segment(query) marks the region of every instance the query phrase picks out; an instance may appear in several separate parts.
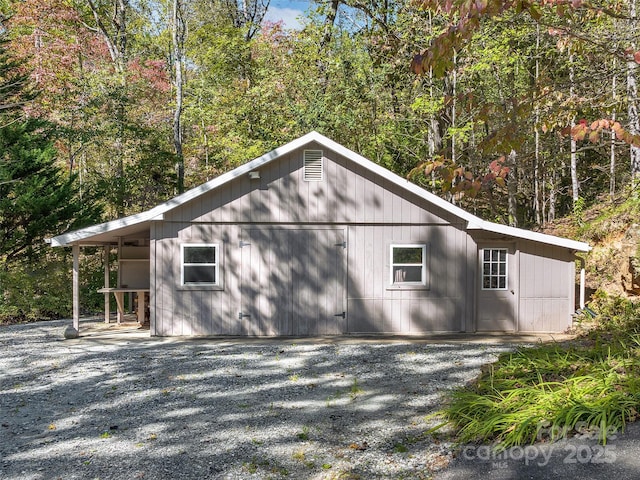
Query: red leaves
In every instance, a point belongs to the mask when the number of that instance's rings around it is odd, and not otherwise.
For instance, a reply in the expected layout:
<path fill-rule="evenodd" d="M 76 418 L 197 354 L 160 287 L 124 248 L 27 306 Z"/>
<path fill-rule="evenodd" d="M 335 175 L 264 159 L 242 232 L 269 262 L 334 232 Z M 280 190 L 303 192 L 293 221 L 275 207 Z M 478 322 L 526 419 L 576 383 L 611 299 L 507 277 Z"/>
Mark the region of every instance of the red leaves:
<path fill-rule="evenodd" d="M 456 50 L 464 48 L 468 41 L 479 28 L 481 19 L 499 16 L 509 11 L 514 11 L 518 14 L 526 11 L 536 23 L 541 20 L 545 12 L 552 12 L 555 16 L 570 18 L 576 10 L 587 9 L 594 10 L 594 6 L 584 0 L 414 0 L 415 4 L 445 17 L 445 31 L 433 40 L 431 46 L 423 53 L 414 57 L 411 66 L 411 70 L 418 75 L 422 75 L 431 69 L 438 76 L 443 75 L 447 68 L 451 67 L 451 58 Z M 549 34 L 553 36 L 565 36 L 570 32 L 550 27 Z M 635 61 L 640 64 L 640 51 L 634 55 Z"/>
<path fill-rule="evenodd" d="M 634 53 L 634 59 L 636 63 L 640 64 L 640 51 Z"/>
<path fill-rule="evenodd" d="M 578 122 L 574 127 L 567 127 L 560 132 L 562 136 L 570 135 L 576 141 L 582 141 L 587 140 L 594 144 L 600 142 L 602 131 L 609 131 L 614 133 L 617 139 L 631 145 L 640 146 L 640 135 L 634 135 L 624 129 L 619 122 L 607 119 L 602 119 L 596 120 L 587 125 L 587 121 L 583 119 Z"/>
<path fill-rule="evenodd" d="M 417 75 L 422 75 L 425 73 L 424 66 L 424 56 L 421 54 L 416 54 L 413 58 L 411 64 L 411 71 Z"/>
<path fill-rule="evenodd" d="M 416 169 L 413 173 L 418 173 L 421 169 L 427 177 L 434 175 L 442 181 L 441 186 L 442 191 L 457 195 L 464 195 L 474 198 L 482 191 L 488 191 L 496 186 L 501 187 L 505 187 L 510 168 L 504 165 L 505 157 L 503 156 L 492 161 L 488 166 L 488 172 L 483 174 L 477 175 L 465 167 L 454 164 L 451 160 L 443 159 L 439 159 L 423 164 Z"/>

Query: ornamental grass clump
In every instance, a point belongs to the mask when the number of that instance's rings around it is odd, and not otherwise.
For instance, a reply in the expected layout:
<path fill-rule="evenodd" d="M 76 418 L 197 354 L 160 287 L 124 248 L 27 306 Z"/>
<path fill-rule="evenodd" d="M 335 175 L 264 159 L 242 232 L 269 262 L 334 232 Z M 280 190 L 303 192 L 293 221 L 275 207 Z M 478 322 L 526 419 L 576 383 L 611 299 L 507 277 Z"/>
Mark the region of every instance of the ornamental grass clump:
<path fill-rule="evenodd" d="M 485 368 L 480 376 L 473 384 L 451 392 L 441 415 L 456 429 L 460 442 L 493 441 L 499 449 L 542 441 L 553 441 L 570 434 L 589 432 L 605 444 L 609 435 L 623 429 L 626 423 L 635 420 L 640 410 L 640 305 L 617 299 L 605 299 L 597 310 L 600 315 L 599 325 L 590 332 L 571 341 L 520 349 L 512 353 L 502 354 L 495 363 Z"/>

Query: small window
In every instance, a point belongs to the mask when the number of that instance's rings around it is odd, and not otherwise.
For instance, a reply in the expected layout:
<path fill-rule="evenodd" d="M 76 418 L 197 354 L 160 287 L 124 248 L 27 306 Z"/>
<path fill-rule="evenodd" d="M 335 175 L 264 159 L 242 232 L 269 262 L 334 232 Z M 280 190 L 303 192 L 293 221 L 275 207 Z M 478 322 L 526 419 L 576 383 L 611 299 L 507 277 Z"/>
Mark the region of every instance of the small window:
<path fill-rule="evenodd" d="M 502 290 L 507 289 L 507 249 L 501 248 L 482 249 L 482 288 L 486 290 Z"/>
<path fill-rule="evenodd" d="M 304 159 L 304 181 L 323 181 L 323 150 L 305 150 L 303 155 Z"/>
<path fill-rule="evenodd" d="M 182 244 L 182 285 L 219 285 L 219 248 L 217 244 Z"/>
<path fill-rule="evenodd" d="M 404 245 L 391 245 L 390 256 L 391 254 L 390 271 L 390 283 L 393 285 L 427 285 L 426 250 L 426 244 L 406 244 Z"/>

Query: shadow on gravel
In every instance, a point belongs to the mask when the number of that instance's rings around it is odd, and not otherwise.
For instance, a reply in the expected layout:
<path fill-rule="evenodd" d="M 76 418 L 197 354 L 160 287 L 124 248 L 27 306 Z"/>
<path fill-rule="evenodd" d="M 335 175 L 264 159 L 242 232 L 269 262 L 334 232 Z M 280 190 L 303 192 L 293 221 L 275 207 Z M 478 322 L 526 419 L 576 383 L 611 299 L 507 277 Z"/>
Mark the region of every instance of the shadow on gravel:
<path fill-rule="evenodd" d="M 447 463 L 448 448 L 424 433 L 429 427 L 424 417 L 438 408 L 441 390 L 462 384 L 476 375 L 480 367 L 508 346 L 428 344 L 312 344 L 208 341 L 160 343 L 153 340 L 108 345 L 59 341 L 61 328 L 37 324 L 0 329 L 0 479 L 245 478 L 429 478 L 433 469 Z"/>
<path fill-rule="evenodd" d="M 606 445 L 600 445 L 593 435 L 579 435 L 551 444 L 542 443 L 520 447 L 515 447 L 498 454 L 492 452 L 488 445 L 466 445 L 461 448 L 456 458 L 445 471 L 439 473 L 434 477 L 438 480 L 464 480 L 474 478 L 490 478 L 494 480 L 514 480 L 518 479 L 545 480 L 576 478 L 587 480 L 595 480 L 612 478 L 627 479 L 637 478 L 640 471 L 640 423 L 629 424 L 624 434 L 612 434 Z"/>

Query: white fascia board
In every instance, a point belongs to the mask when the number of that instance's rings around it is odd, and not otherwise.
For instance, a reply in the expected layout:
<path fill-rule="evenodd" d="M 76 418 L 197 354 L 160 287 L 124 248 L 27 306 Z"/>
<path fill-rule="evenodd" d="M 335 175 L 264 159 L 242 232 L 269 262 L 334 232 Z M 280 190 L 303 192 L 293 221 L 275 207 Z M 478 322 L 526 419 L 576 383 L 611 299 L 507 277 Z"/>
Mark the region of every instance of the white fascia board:
<path fill-rule="evenodd" d="M 583 252 L 587 252 L 591 251 L 592 247 L 586 243 L 565 238 L 518 228 L 481 220 L 481 224 L 468 225 L 467 230 L 480 230 L 492 232 L 545 244 L 566 248 L 572 250 Z"/>
<path fill-rule="evenodd" d="M 308 136 L 314 136 L 313 140 L 325 146 L 330 149 L 378 175 L 407 190 L 408 190 L 438 207 L 470 223 L 480 219 L 468 212 L 456 206 L 419 186 L 362 156 L 324 136 L 316 132 L 311 132 Z"/>
<path fill-rule="evenodd" d="M 467 222 L 467 230 L 483 230 L 568 248 L 574 250 L 586 252 L 592 250 L 588 244 L 558 237 L 488 222 L 458 207 L 402 177 L 375 163 L 315 131 L 305 135 L 213 179 L 147 211 L 127 217 L 54 237 L 50 240 L 51 246 L 66 246 L 93 236 L 144 222 L 164 219 L 164 214 L 232 180 L 260 167 L 309 143 L 315 142 L 337 153 L 370 171 L 407 190 L 443 210 Z"/>
<path fill-rule="evenodd" d="M 264 165 L 308 143 L 315 141 L 322 143 L 322 139 L 329 140 L 315 132 L 310 133 L 259 157 L 226 173 L 169 200 L 149 210 L 123 218 L 88 227 L 53 237 L 48 242 L 53 247 L 67 246 L 86 239 L 96 235 L 107 233 L 125 227 L 142 223 L 153 220 L 162 220 L 165 213 L 186 203 L 232 180 Z"/>

